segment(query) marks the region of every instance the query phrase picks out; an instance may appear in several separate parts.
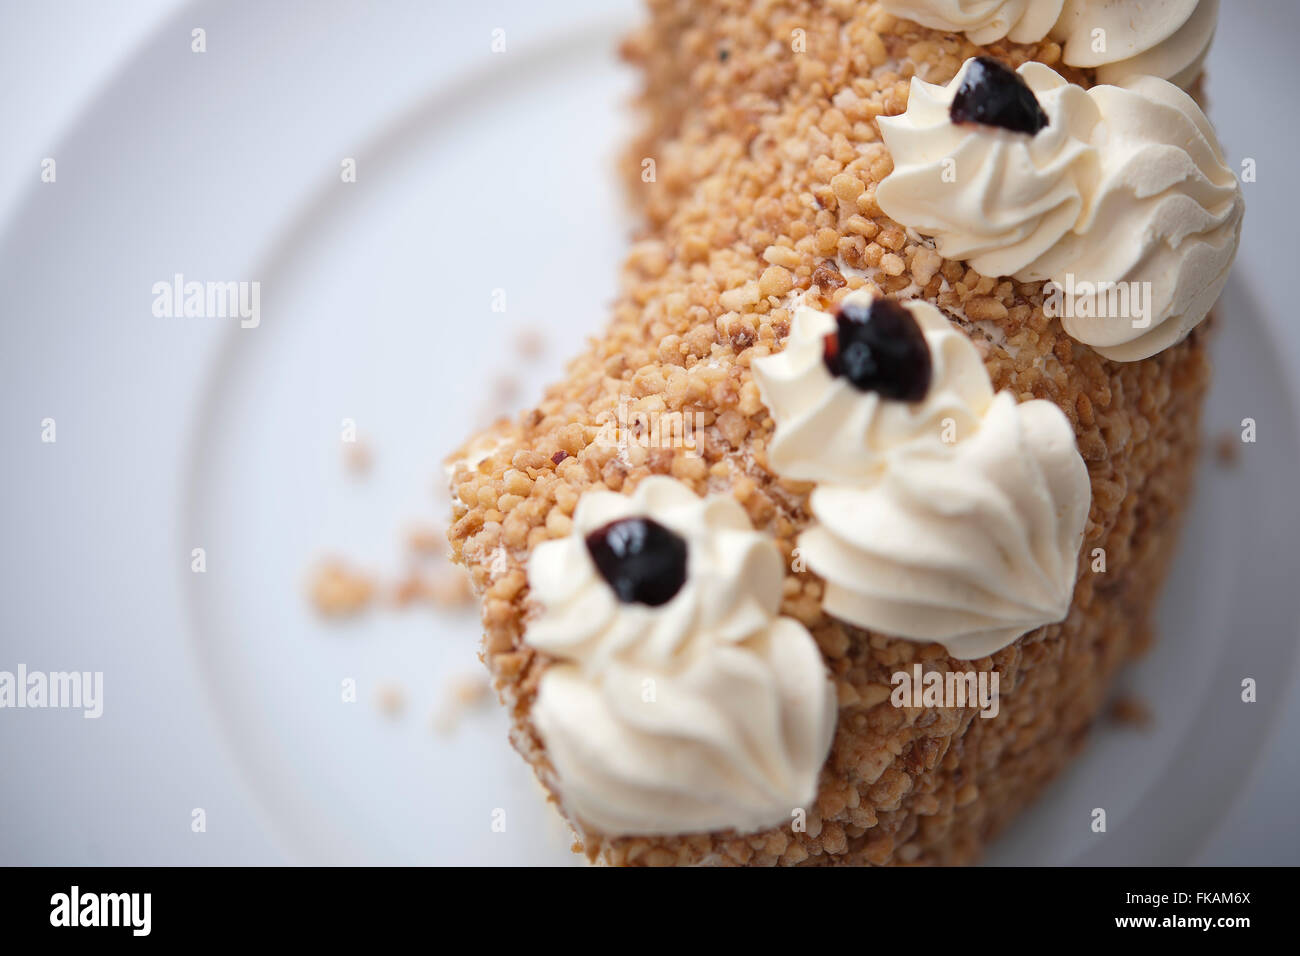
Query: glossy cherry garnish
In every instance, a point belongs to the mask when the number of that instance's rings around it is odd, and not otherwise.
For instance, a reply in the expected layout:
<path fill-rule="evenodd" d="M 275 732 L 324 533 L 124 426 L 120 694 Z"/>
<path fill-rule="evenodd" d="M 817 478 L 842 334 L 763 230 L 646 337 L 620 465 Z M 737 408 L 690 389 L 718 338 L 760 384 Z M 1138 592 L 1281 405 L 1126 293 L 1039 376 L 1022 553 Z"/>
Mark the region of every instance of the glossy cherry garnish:
<path fill-rule="evenodd" d="M 687 568 L 687 545 L 683 538 L 649 518 L 633 517 L 611 522 L 588 534 L 585 539 L 587 547 L 600 574 L 624 603 L 639 603 L 654 607 L 666 604 L 678 593 L 685 581 Z"/>
<path fill-rule="evenodd" d="M 928 391 L 931 378 L 931 357 L 923 332 L 909 311 L 902 305 L 892 299 L 876 298 L 869 303 L 845 302 L 836 315 L 837 330 L 824 338 L 824 363 L 833 376 L 843 376 L 860 391 L 873 391 L 888 399 L 912 402 L 922 401 Z"/>
<path fill-rule="evenodd" d="M 1034 135 L 1047 125 L 1049 121 L 1033 92 L 1020 75 L 993 58 L 983 56 L 975 58 L 968 68 L 950 107 L 950 117 L 954 123 L 975 123 L 1003 128 L 1011 131 Z"/>

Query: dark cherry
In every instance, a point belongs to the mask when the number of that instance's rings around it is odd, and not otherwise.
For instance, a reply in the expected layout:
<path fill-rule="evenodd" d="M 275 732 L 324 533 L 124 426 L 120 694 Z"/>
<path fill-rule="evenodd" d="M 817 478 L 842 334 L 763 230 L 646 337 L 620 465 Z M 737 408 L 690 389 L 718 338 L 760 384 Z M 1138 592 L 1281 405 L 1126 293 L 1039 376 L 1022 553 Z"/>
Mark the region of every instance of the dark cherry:
<path fill-rule="evenodd" d="M 634 517 L 614 521 L 588 534 L 585 540 L 587 547 L 600 574 L 624 603 L 639 603 L 654 607 L 664 605 L 675 596 L 685 582 L 687 567 L 687 545 L 683 538 L 649 518 Z"/>
<path fill-rule="evenodd" d="M 931 357 L 924 335 L 916 321 L 904 306 L 891 299 L 877 298 L 868 303 L 853 302 L 842 305 L 836 317 L 837 329 L 824 338 L 824 362 L 832 375 L 844 377 L 859 390 L 876 392 L 884 398 L 910 402 L 922 401 L 928 391 L 931 378 Z"/>
<path fill-rule="evenodd" d="M 954 123 L 975 123 L 1003 128 L 1011 131 L 1034 135 L 1049 124 L 1048 118 L 1032 91 L 1019 74 L 992 58 L 980 56 L 968 68 L 950 107 L 950 117 Z"/>

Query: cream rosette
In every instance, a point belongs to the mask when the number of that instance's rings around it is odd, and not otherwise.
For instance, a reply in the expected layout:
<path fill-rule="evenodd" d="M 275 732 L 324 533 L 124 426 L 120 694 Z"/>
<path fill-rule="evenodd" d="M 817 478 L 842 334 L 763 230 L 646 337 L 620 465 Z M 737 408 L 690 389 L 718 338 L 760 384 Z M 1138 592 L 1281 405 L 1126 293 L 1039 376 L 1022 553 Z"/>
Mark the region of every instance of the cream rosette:
<path fill-rule="evenodd" d="M 879 122 L 893 156 L 895 169 L 878 187 L 877 200 L 888 216 L 935 239 L 937 251 L 946 258 L 965 260 L 985 275 L 1055 283 L 1048 304 L 1071 336 L 1114 361 L 1138 361 L 1177 343 L 1205 318 L 1225 283 L 1239 244 L 1244 205 L 1240 184 L 1225 163 L 1212 127 L 1191 96 L 1155 77 L 1138 77 L 1123 87 L 1097 86 L 1085 92 L 1042 64 L 1027 62 L 1017 72 L 1048 117 L 1048 124 L 1035 135 L 980 124 L 952 122 L 948 111 L 973 61 L 968 62 L 950 84 L 941 88 L 914 78 L 907 112 Z"/>
<path fill-rule="evenodd" d="M 785 566 L 773 539 L 754 531 L 742 507 L 731 497 L 700 498 L 676 480 L 658 476 L 645 479 L 630 496 L 595 490 L 580 498 L 570 536 L 537 546 L 528 563 L 529 584 L 542 613 L 528 625 L 525 641 L 558 659 L 543 675 L 531 717 L 547 748 L 562 801 L 584 823 L 610 835 L 684 833 L 732 828 L 743 831 L 779 824 L 814 798 L 820 769 L 828 753 L 835 726 L 836 702 L 819 649 L 807 630 L 795 620 L 778 616 Z M 685 576 L 672 598 L 656 606 L 621 599 L 594 560 L 588 537 L 627 519 L 649 519 L 685 543 Z"/>
<path fill-rule="evenodd" d="M 798 537 L 799 557 L 825 582 L 824 609 L 844 621 L 889 636 L 942 643 L 953 657 L 968 659 L 989 655 L 1032 629 L 1063 619 L 1070 608 L 1091 495 L 1090 480 L 1068 419 L 1054 404 L 1039 399 L 1018 404 L 1010 393 L 995 394 L 974 344 L 932 305 L 915 300 L 903 304 L 922 332 L 932 357 L 926 395 L 914 403 L 889 399 L 830 373 L 822 345 L 836 327 L 834 317 L 809 310 L 799 312 L 784 352 L 755 361 L 753 369 L 776 425 L 768 461 L 779 475 L 818 482 L 809 499 L 815 523 Z M 860 313 L 875 300 L 870 292 L 857 292 L 843 302 Z"/>
<path fill-rule="evenodd" d="M 1139 75 L 1155 75 L 1187 88 L 1199 75 L 1217 24 L 1220 0 L 1003 0 L 882 0 L 883 7 L 894 15 L 936 30 L 964 33 L 974 43 L 983 47 L 1005 38 L 1016 43 L 1034 43 L 1049 37 L 1061 44 L 1063 62 L 1074 67 L 1096 69 L 1099 83 L 1119 83 Z"/>

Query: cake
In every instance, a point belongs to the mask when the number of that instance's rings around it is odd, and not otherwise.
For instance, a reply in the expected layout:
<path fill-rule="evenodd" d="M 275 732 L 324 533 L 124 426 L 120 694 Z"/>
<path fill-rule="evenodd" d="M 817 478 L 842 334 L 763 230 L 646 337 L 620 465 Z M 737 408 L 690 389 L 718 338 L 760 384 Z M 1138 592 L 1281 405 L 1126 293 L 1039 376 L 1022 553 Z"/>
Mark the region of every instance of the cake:
<path fill-rule="evenodd" d="M 643 129 L 625 161 L 643 229 L 629 252 L 611 321 L 534 408 L 471 439 L 447 463 L 455 509 L 448 539 L 482 599 L 483 657 L 512 722 L 511 739 L 570 824 L 578 852 L 607 865 L 967 864 L 1072 759 L 1099 714 L 1116 671 L 1144 650 L 1196 466 L 1210 312 L 1234 258 L 1243 215 L 1241 191 L 1196 100 L 1218 2 L 1147 4 L 1109 0 L 845 0 L 768 2 L 651 0 L 649 21 L 623 48 L 643 73 Z M 941 696 L 901 692 L 912 677 Z M 974 695 L 992 684 L 995 706 Z"/>

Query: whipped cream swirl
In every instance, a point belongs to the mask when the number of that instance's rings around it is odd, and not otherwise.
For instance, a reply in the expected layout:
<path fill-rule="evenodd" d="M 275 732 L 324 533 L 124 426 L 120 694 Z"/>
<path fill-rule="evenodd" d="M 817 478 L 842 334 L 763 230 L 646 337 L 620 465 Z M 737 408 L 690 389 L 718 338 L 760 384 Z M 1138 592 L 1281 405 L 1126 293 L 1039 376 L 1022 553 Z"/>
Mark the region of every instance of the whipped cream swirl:
<path fill-rule="evenodd" d="M 1152 75 L 1187 89 L 1200 74 L 1217 26 L 1220 0 L 1165 0 L 1155 3 L 1145 0 L 1068 0 L 1050 35 L 1061 44 L 1063 62 L 1076 67 L 1097 69 L 1097 83 L 1118 85 L 1137 76 Z"/>
<path fill-rule="evenodd" d="M 925 399 L 913 404 L 887 401 L 818 369 L 824 335 L 835 325 L 831 316 L 806 308 L 797 314 L 784 352 L 754 361 L 754 373 L 777 425 L 768 460 L 777 474 L 819 482 L 809 500 L 816 523 L 798 537 L 799 554 L 825 582 L 824 609 L 849 623 L 889 636 L 942 643 L 953 657 L 968 659 L 989 655 L 1034 628 L 1061 620 L 1069 611 L 1091 496 L 1090 481 L 1069 421 L 1056 405 L 1039 399 L 1018 404 L 1009 392 L 995 395 L 975 345 L 931 304 L 912 300 L 904 305 L 921 327 L 932 352 L 932 381 Z M 851 295 L 870 301 L 872 294 L 864 289 Z"/>
<path fill-rule="evenodd" d="M 784 351 L 754 362 L 754 372 L 763 402 L 772 410 L 777 426 L 768 450 L 768 464 L 778 475 L 799 480 L 858 486 L 875 480 L 884 466 L 886 452 L 902 443 L 912 441 L 942 443 L 946 420 L 957 435 L 969 435 L 976 430 L 994 396 L 984 364 L 969 339 L 928 302 L 900 302 L 915 320 L 925 338 L 931 356 L 931 386 L 923 402 L 888 401 L 875 392 L 859 390 L 843 377 L 832 376 L 824 360 L 824 338 L 836 330 L 835 317 L 804 305 L 796 310 Z M 844 301 L 871 301 L 870 292 L 859 291 Z"/>
<path fill-rule="evenodd" d="M 1139 77 L 1123 87 L 1099 86 L 1084 92 L 1044 65 L 1029 62 L 1017 70 L 1049 117 L 1049 125 L 1033 136 L 984 125 L 952 123 L 947 111 L 970 63 L 944 88 L 913 79 L 907 112 L 879 122 L 896 168 L 878 187 L 877 200 L 888 216 L 935 239 L 937 251 L 947 258 L 966 260 L 980 273 L 1029 281 L 1052 280 L 1068 300 L 1057 311 L 1068 334 L 1113 360 L 1130 361 L 1147 357 L 1179 341 L 1206 316 L 1225 283 L 1238 246 L 1244 206 L 1240 185 L 1225 163 L 1209 122 L 1190 96 L 1156 77 Z M 1116 315 L 1099 293 L 1122 285 L 1128 306 Z"/>
<path fill-rule="evenodd" d="M 559 659 L 544 672 L 531 715 L 557 775 L 561 801 L 583 823 L 609 835 L 686 833 L 732 828 L 745 832 L 781 823 L 815 797 L 818 775 L 831 745 L 836 715 L 835 698 L 820 651 L 808 631 L 796 620 L 778 616 L 785 569 L 773 539 L 754 531 L 743 508 L 731 497 L 700 498 L 674 479 L 658 476 L 645 479 L 631 496 L 592 490 L 579 499 L 572 535 L 537 546 L 528 563 L 529 585 L 543 613 L 528 625 L 525 642 Z M 684 539 L 688 549 L 686 579 L 672 599 L 657 607 L 620 601 L 593 562 L 585 537 L 611 522 L 630 517 L 648 517 Z"/>
<path fill-rule="evenodd" d="M 974 44 L 987 45 L 1004 38 L 1019 43 L 1035 43 L 1049 36 L 1062 46 L 1062 60 L 1069 66 L 1096 69 L 1099 83 L 1117 84 L 1137 75 L 1155 75 L 1187 88 L 1200 73 L 1217 24 L 1219 0 L 995 0 L 881 0 L 885 9 L 894 15 L 936 30 L 965 33 Z"/>
<path fill-rule="evenodd" d="M 895 16 L 915 22 L 932 29 L 965 33 L 972 43 L 984 46 L 1005 38 L 1018 43 L 1033 43 L 1046 37 L 1061 16 L 1066 0 L 880 0 L 884 9 Z"/>
<path fill-rule="evenodd" d="M 882 135 L 893 156 L 894 170 L 877 187 L 877 200 L 885 214 L 903 224 L 935 238 L 937 251 L 945 258 L 967 260 L 977 271 L 993 277 L 1031 271 L 1040 279 L 1050 276 L 1039 264 L 1083 216 L 1089 184 L 1098 179 L 1100 156 L 1088 140 L 1101 115 L 1089 94 L 1040 63 L 1025 63 L 1017 72 L 1030 87 L 1048 119 L 1048 125 L 1033 136 L 990 126 L 953 123 L 948 112 L 972 60 L 967 63 L 947 86 L 937 86 L 912 78 L 907 111 L 899 116 L 879 119 Z"/>
<path fill-rule="evenodd" d="M 927 442 L 906 446 L 893 453 L 882 480 L 865 489 L 819 485 L 811 495 L 811 508 L 819 523 L 800 536 L 799 550 L 825 582 L 824 609 L 832 615 L 885 634 L 942 643 L 954 658 L 973 659 L 992 654 L 1033 628 L 1062 620 L 1069 612 L 1090 499 L 1089 479 L 1068 420 L 1054 403 L 1038 400 L 1018 404 L 1009 392 L 995 397 L 977 433 L 942 450 Z"/>

